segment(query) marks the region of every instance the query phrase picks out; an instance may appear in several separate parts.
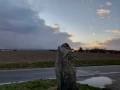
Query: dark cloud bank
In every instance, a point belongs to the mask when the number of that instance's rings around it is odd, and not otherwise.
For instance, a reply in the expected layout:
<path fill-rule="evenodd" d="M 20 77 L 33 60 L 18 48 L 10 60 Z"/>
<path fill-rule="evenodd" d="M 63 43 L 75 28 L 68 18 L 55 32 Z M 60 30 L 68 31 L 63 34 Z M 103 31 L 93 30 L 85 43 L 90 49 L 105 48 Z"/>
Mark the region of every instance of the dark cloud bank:
<path fill-rule="evenodd" d="M 36 9 L 32 6 L 30 5 L 30 1 L 33 3 L 34 2 L 38 0 L 1 0 L 0 1 L 0 49 L 56 49 L 58 45 L 62 44 L 62 43 L 66 42 L 71 45 L 69 46 L 76 47 L 85 46 L 85 44 L 78 42 L 74 42 L 68 38 L 72 37 L 73 36 L 65 32 L 60 32 L 60 26 L 57 24 L 54 25 L 58 27 L 53 27 L 46 25 L 44 20 L 38 16 L 39 14 L 38 9 L 40 9 L 41 8 L 36 8 Z M 120 50 L 120 37 L 119 37 L 108 40 L 107 40 L 103 43 L 99 42 L 98 44 L 102 46 L 100 47 L 104 47 L 107 49 L 115 49 Z"/>
<path fill-rule="evenodd" d="M 39 17 L 38 16 L 39 12 L 38 12 L 32 7 L 28 4 L 27 0 L 0 0 L 0 49 L 36 49 L 56 49 L 58 45 L 59 45 L 65 42 L 69 43 L 72 47 L 78 47 L 82 44 L 79 42 L 73 42 L 68 38 L 72 36 L 67 33 L 63 32 L 60 32 L 60 28 L 58 25 L 58 28 L 56 27 L 47 26 L 45 23 L 45 21 Z"/>

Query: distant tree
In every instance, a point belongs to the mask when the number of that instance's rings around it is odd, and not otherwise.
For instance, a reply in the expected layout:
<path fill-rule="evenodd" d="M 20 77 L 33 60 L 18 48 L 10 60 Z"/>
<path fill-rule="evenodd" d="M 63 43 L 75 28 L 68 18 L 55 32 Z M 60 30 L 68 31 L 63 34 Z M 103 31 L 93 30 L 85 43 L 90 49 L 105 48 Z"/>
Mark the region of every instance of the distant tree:
<path fill-rule="evenodd" d="M 89 52 L 90 51 L 88 47 L 87 49 L 86 47 L 85 52 Z"/>
<path fill-rule="evenodd" d="M 14 50 L 12 51 L 16 51 L 18 50 Z"/>
<path fill-rule="evenodd" d="M 83 50 L 81 46 L 78 51 L 81 52 L 83 52 Z"/>
<path fill-rule="evenodd" d="M 105 47 L 104 49 L 98 48 L 95 47 L 95 48 L 90 49 L 90 52 L 97 53 L 97 52 L 101 53 L 105 53 L 106 51 Z"/>
<path fill-rule="evenodd" d="M 57 50 L 53 49 L 51 49 L 48 51 L 57 52 Z"/>

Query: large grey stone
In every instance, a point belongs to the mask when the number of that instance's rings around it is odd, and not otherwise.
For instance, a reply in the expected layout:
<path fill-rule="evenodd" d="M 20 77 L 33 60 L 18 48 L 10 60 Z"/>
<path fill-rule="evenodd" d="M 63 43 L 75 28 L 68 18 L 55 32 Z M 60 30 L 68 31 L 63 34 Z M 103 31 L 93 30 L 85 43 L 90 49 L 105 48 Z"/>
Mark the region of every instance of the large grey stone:
<path fill-rule="evenodd" d="M 63 44 L 59 46 L 58 47 L 57 60 L 56 58 L 55 68 L 57 83 L 57 89 L 60 90 L 79 90 L 79 89 L 76 83 L 76 73 L 75 60 L 73 56 L 73 53 L 71 47 L 66 43 Z"/>

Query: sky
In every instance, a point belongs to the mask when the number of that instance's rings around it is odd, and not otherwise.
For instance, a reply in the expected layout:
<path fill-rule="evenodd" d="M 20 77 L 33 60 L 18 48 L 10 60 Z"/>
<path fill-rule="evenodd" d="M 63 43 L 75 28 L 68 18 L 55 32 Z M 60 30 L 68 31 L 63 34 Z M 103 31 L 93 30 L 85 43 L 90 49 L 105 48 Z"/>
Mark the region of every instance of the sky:
<path fill-rule="evenodd" d="M 76 49 L 80 47 L 87 48 L 91 48 L 96 47 L 109 49 L 116 50 L 120 50 L 120 9 L 119 11 L 120 4 L 120 0 L 0 0 L 0 48 L 3 49 L 57 49 L 58 46 L 65 42 L 69 44 L 72 48 Z"/>

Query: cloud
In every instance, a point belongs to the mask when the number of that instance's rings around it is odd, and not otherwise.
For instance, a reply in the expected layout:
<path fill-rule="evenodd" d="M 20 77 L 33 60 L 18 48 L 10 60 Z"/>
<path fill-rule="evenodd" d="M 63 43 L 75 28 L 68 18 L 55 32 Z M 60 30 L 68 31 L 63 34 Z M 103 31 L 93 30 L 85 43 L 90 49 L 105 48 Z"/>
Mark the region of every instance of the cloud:
<path fill-rule="evenodd" d="M 120 30 L 105 30 L 105 32 L 114 33 L 120 33 Z"/>
<path fill-rule="evenodd" d="M 70 46 L 74 47 L 78 47 L 83 44 L 79 42 L 74 42 L 69 38 L 74 36 L 66 32 L 60 32 L 61 27 L 57 24 L 56 23 L 53 27 L 47 24 L 43 19 L 39 17 L 40 12 L 28 3 L 28 0 L 0 0 L 0 48 L 17 49 L 56 49 L 58 45 L 62 44 L 62 43 L 66 42 L 71 45 Z"/>
<path fill-rule="evenodd" d="M 95 28 L 95 26 L 91 26 L 88 28 L 93 29 Z"/>
<path fill-rule="evenodd" d="M 80 0 L 83 2 L 84 2 L 84 0 Z"/>
<path fill-rule="evenodd" d="M 112 11 L 105 9 L 99 9 L 98 8 L 97 13 L 100 17 L 104 17 L 104 15 L 112 13 L 110 12 Z"/>
<path fill-rule="evenodd" d="M 116 35 L 115 37 L 120 38 L 120 35 Z"/>
<path fill-rule="evenodd" d="M 107 6 L 111 6 L 113 4 L 111 2 L 107 2 L 106 5 Z"/>
<path fill-rule="evenodd" d="M 100 5 L 100 7 L 104 7 L 104 5 Z"/>
<path fill-rule="evenodd" d="M 55 24 L 53 27 L 55 31 L 60 31 L 60 27 L 59 24 Z"/>
<path fill-rule="evenodd" d="M 108 40 L 106 40 L 102 42 L 95 41 L 94 44 L 96 44 L 96 46 L 100 46 L 99 47 L 108 49 L 113 50 L 120 50 L 120 37 L 116 38 L 112 38 Z"/>
<path fill-rule="evenodd" d="M 113 16 L 108 16 L 108 18 L 111 18 Z"/>
<path fill-rule="evenodd" d="M 92 3 L 92 0 L 89 0 L 90 3 Z"/>
<path fill-rule="evenodd" d="M 88 8 L 90 10 L 93 8 Z"/>

